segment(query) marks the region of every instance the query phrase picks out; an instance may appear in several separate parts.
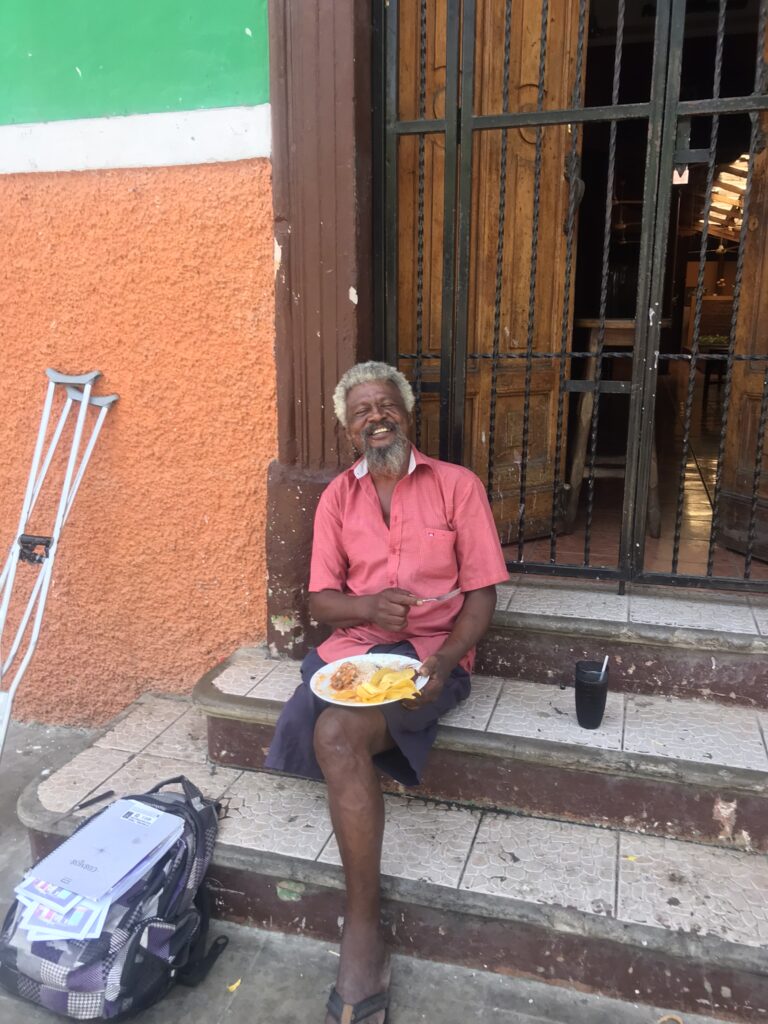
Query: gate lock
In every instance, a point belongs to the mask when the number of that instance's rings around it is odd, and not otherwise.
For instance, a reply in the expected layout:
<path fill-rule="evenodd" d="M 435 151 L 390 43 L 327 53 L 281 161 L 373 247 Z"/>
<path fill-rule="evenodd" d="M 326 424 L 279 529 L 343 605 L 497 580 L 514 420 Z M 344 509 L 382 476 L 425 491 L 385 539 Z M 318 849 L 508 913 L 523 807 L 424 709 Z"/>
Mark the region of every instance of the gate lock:
<path fill-rule="evenodd" d="M 691 118 L 680 118 L 678 122 L 674 156 L 675 183 L 682 184 L 687 182 L 688 165 L 707 163 L 709 159 L 709 149 L 690 149 L 691 123 Z"/>

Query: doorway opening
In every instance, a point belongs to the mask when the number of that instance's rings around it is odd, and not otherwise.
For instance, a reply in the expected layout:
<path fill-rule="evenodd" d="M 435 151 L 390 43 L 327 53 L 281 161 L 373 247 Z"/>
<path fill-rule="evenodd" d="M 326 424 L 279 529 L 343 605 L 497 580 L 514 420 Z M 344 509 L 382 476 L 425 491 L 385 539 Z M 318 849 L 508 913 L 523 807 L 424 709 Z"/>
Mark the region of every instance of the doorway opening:
<path fill-rule="evenodd" d="M 468 464 L 484 480 L 511 571 L 724 587 L 768 587 L 768 483 L 764 455 L 768 402 L 768 321 L 761 311 L 767 276 L 768 171 L 763 134 L 766 115 L 765 34 L 767 0 L 591 0 L 556 8 L 545 0 L 420 0 L 412 5 L 390 0 L 384 12 L 382 152 L 380 301 L 385 323 L 384 355 L 408 374 L 419 397 L 415 440 L 426 452 Z"/>

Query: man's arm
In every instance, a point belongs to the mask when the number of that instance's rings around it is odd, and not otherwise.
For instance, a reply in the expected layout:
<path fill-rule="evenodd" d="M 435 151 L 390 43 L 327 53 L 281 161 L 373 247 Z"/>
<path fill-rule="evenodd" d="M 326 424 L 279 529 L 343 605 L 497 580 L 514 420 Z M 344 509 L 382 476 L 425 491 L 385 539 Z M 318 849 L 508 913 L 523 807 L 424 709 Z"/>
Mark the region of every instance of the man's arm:
<path fill-rule="evenodd" d="M 452 671 L 465 655 L 483 636 L 489 627 L 496 605 L 496 587 L 492 585 L 480 589 L 467 592 L 460 612 L 449 635 L 439 650 L 425 660 L 420 670 L 422 675 L 429 675 L 429 681 L 417 698 L 406 701 L 405 706 L 414 709 L 437 698 Z"/>
<path fill-rule="evenodd" d="M 386 630 L 394 632 L 402 632 L 406 627 L 409 607 L 416 604 L 417 598 L 407 591 L 397 588 L 390 588 L 376 594 L 356 596 L 329 589 L 310 593 L 309 598 L 309 609 L 312 616 L 317 622 L 328 625 L 335 629 L 346 628 L 367 623 L 373 623 Z"/>

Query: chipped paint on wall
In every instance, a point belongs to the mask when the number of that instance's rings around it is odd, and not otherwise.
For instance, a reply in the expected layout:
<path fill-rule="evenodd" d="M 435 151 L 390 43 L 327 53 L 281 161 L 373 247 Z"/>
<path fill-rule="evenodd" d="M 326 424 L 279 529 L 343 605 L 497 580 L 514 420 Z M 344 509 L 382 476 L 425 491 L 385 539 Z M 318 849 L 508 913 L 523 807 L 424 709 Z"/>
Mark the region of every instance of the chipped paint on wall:
<path fill-rule="evenodd" d="M 207 0 L 155 0 L 151 3 L 112 4 L 99 0 L 5 0 L 0 6 L 0 124 L 19 124 L 160 112 L 261 105 L 269 101 L 267 0 L 229 0 L 223 4 L 212 4 Z"/>

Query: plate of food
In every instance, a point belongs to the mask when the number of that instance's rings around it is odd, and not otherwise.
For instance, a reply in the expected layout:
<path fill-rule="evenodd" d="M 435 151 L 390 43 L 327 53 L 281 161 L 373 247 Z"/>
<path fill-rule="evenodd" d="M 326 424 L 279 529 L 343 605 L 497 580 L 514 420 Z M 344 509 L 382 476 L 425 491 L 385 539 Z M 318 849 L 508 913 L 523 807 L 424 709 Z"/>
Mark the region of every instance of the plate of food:
<path fill-rule="evenodd" d="M 329 703 L 347 707 L 377 706 L 382 704 L 411 699 L 428 683 L 428 677 L 417 675 L 421 662 L 405 656 L 381 653 L 352 656 L 327 664 L 313 675 L 310 681 L 310 687 L 317 696 Z"/>

